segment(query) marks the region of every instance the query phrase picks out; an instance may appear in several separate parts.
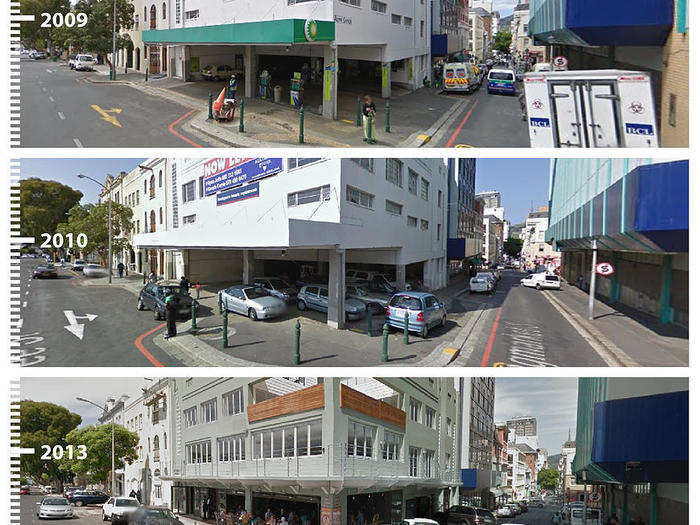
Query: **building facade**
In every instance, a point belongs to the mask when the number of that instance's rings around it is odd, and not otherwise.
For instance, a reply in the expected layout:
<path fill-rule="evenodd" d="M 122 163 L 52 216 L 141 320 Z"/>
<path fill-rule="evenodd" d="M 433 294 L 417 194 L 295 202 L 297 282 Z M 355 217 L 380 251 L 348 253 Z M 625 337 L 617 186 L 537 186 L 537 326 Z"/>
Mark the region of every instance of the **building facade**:
<path fill-rule="evenodd" d="M 521 258 L 528 268 L 546 268 L 549 272 L 560 266 L 560 254 L 554 250 L 551 244 L 547 243 L 545 237 L 549 222 L 549 211 L 547 206 L 541 206 L 535 211 L 528 213 L 522 233 L 523 245 L 522 247 Z"/>
<path fill-rule="evenodd" d="M 512 37 L 511 46 L 511 53 L 515 56 L 522 57 L 529 56 L 534 57 L 536 62 L 543 61 L 545 54 L 545 48 L 539 45 L 535 42 L 530 34 L 529 26 L 531 15 L 531 10 L 529 1 L 519 3 L 514 7 L 513 14 L 513 18 L 511 22 L 511 33 Z"/>
<path fill-rule="evenodd" d="M 470 158 L 455 159 L 450 157 L 447 164 L 447 168 L 449 180 L 447 201 L 448 213 L 448 242 L 447 247 L 448 259 L 455 261 L 479 258 L 482 252 L 484 240 L 483 219 L 475 197 L 476 159 Z"/>
<path fill-rule="evenodd" d="M 366 521 L 377 519 L 385 523 L 400 521 L 405 517 L 426 516 L 457 502 L 459 481 L 458 448 L 455 432 L 460 412 L 452 378 L 391 379 L 353 378 L 266 378 L 256 379 L 234 378 L 176 378 L 171 381 L 172 394 L 171 417 L 175 424 L 172 456 L 173 508 L 176 512 L 201 518 L 211 509 L 245 507 L 248 512 L 263 517 L 268 508 L 278 517 L 292 512 L 307 523 L 341 525 L 355 521 L 361 514 Z"/>

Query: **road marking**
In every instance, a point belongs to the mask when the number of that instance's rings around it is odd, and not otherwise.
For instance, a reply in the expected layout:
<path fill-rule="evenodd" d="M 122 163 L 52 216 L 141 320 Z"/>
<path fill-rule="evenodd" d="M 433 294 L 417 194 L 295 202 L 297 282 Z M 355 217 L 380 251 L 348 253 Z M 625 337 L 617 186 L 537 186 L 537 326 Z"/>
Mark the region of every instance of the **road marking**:
<path fill-rule="evenodd" d="M 55 101 L 53 97 L 51 96 L 47 97 L 49 98 L 50 102 L 54 103 Z"/>
<path fill-rule="evenodd" d="M 46 87 L 42 87 L 42 91 L 45 92 L 47 91 L 47 88 Z"/>
<path fill-rule="evenodd" d="M 77 147 L 82 148 L 83 146 L 79 139 L 77 138 L 73 138 L 73 140 Z"/>
<path fill-rule="evenodd" d="M 95 104 L 91 105 L 92 109 L 102 115 L 102 119 L 118 127 L 122 127 L 116 116 L 112 115 L 111 113 L 121 114 L 122 110 L 121 108 L 113 108 L 106 110 L 101 108 L 99 105 Z"/>
<path fill-rule="evenodd" d="M 197 111 L 196 109 L 193 109 L 188 112 L 169 125 L 168 130 L 173 134 L 184 141 L 195 147 L 201 148 L 202 146 L 189 139 L 175 130 L 174 126 Z"/>
<path fill-rule="evenodd" d="M 53 73 L 53 70 L 49 69 L 47 69 L 45 70 L 49 73 Z"/>
<path fill-rule="evenodd" d="M 341 119 L 342 122 L 353 125 L 354 124 L 356 123 L 352 121 L 347 119 Z"/>
<path fill-rule="evenodd" d="M 25 308 L 27 305 L 27 301 L 24 301 L 22 305 L 22 308 Z"/>
<path fill-rule="evenodd" d="M 149 335 L 165 327 L 167 323 L 162 323 L 151 330 L 141 335 L 133 342 L 137 348 L 154 366 L 163 367 L 164 365 L 157 360 L 145 347 L 143 344 L 143 339 Z"/>
<path fill-rule="evenodd" d="M 57 112 L 58 116 L 61 120 L 65 120 L 66 119 L 65 115 L 61 112 L 59 112 L 61 111 Z"/>
<path fill-rule="evenodd" d="M 465 124 L 470 117 L 472 113 L 474 108 L 478 103 L 478 99 L 474 101 L 474 102 L 466 113 L 464 117 L 444 147 L 451 147 L 454 142 Z"/>
<path fill-rule="evenodd" d="M 64 326 L 65 329 L 72 333 L 81 340 L 83 339 L 85 324 L 79 324 L 77 320 L 80 319 L 86 319 L 90 322 L 97 318 L 98 316 L 94 314 L 90 314 L 80 315 L 76 316 L 72 310 L 64 310 L 63 312 L 67 319 L 69 324 Z"/>
<path fill-rule="evenodd" d="M 452 356 L 456 355 L 459 351 L 458 349 L 450 347 L 445 347 L 442 352 L 445 354 Z"/>
<path fill-rule="evenodd" d="M 543 342 L 544 335 L 538 326 L 531 324 L 506 321 L 504 324 L 511 329 L 506 331 L 505 338 L 509 339 L 508 350 L 508 358 L 510 362 L 516 365 L 530 367 L 549 367 L 556 366 L 546 361 L 546 354 Z"/>
<path fill-rule="evenodd" d="M 498 310 L 495 318 L 489 338 L 482 359 L 480 366 L 483 367 L 488 366 L 490 355 L 492 349 L 499 323 L 502 310 L 502 305 Z"/>

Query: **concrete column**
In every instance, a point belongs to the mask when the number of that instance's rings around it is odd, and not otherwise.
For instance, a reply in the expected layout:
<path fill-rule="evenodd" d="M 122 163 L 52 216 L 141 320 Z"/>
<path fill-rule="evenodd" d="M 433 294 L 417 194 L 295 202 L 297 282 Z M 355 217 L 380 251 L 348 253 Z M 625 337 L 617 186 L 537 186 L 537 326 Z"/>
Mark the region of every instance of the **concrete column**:
<path fill-rule="evenodd" d="M 382 98 L 390 98 L 391 94 L 391 62 L 383 62 L 382 65 L 381 88 L 381 94 Z"/>
<path fill-rule="evenodd" d="M 329 252 L 328 312 L 327 319 L 327 324 L 333 328 L 340 329 L 344 328 L 345 318 L 345 250 L 332 248 Z"/>
<path fill-rule="evenodd" d="M 243 277 L 242 275 L 243 284 L 252 284 L 251 279 L 255 276 L 253 275 L 254 267 L 254 254 L 253 250 L 243 250 Z"/>
<path fill-rule="evenodd" d="M 190 75 L 189 69 L 190 57 L 190 46 L 185 45 L 183 48 L 182 58 L 183 62 L 182 69 L 183 81 L 189 81 Z"/>
<path fill-rule="evenodd" d="M 649 525 L 658 525 L 658 500 L 657 483 L 650 483 L 650 491 L 649 514 Z"/>
<path fill-rule="evenodd" d="M 254 46 L 250 45 L 244 47 L 244 78 L 245 98 L 254 98 L 255 96 L 257 65 L 257 57 Z"/>
<path fill-rule="evenodd" d="M 325 525 L 346 525 L 347 521 L 347 496 L 344 490 L 340 492 L 328 492 L 322 495 L 321 500 L 321 522 Z"/>
<path fill-rule="evenodd" d="M 244 505 L 245 509 L 249 514 L 253 512 L 253 502 L 252 491 L 249 487 L 245 487 L 244 492 L 245 503 Z"/>
<path fill-rule="evenodd" d="M 401 291 L 405 290 L 406 284 L 406 264 L 396 264 L 396 283 L 397 289 Z"/>
<path fill-rule="evenodd" d="M 673 282 L 673 256 L 669 254 L 664 255 L 662 270 L 662 287 L 660 292 L 659 305 L 659 318 L 662 323 L 669 323 L 673 321 L 674 313 L 671 304 L 671 294 Z"/>
<path fill-rule="evenodd" d="M 338 77 L 338 57 L 337 48 L 334 43 L 324 48 L 324 63 L 322 93 L 322 113 L 323 117 L 331 119 L 337 119 L 337 99 Z"/>

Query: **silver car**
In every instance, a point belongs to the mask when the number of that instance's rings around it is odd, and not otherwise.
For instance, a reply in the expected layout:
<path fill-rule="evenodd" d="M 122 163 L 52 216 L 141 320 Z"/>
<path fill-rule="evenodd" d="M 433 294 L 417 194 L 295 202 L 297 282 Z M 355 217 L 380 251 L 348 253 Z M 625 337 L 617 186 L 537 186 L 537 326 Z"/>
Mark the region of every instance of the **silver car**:
<path fill-rule="evenodd" d="M 271 295 L 280 299 L 281 299 L 287 303 L 294 302 L 298 293 L 298 289 L 282 279 L 274 277 L 255 277 L 253 281 L 254 285 L 264 288 Z"/>
<path fill-rule="evenodd" d="M 298 309 L 302 311 L 308 308 L 322 312 L 327 313 L 328 309 L 328 290 L 327 286 L 319 285 L 307 285 L 301 288 L 297 297 L 297 303 Z M 345 315 L 347 320 L 355 320 L 363 318 L 366 314 L 367 308 L 364 302 L 351 297 L 346 293 L 345 302 Z"/>
<path fill-rule="evenodd" d="M 59 496 L 48 496 L 40 502 L 37 502 L 37 509 L 36 514 L 39 519 L 54 518 L 74 518 L 73 508 L 66 498 Z"/>
<path fill-rule="evenodd" d="M 280 316 L 286 311 L 286 303 L 279 298 L 271 296 L 264 288 L 257 286 L 239 285 L 235 285 L 218 292 L 219 302 L 226 310 L 248 316 L 251 320 L 266 319 Z"/>
<path fill-rule="evenodd" d="M 435 326 L 445 326 L 447 317 L 445 306 L 439 299 L 430 293 L 422 292 L 399 292 L 393 296 L 387 309 L 386 322 L 389 326 L 399 329 L 404 329 L 406 313 L 408 316 L 408 331 L 419 333 L 423 338 L 427 338 L 430 329 Z"/>
<path fill-rule="evenodd" d="M 359 285 L 346 285 L 346 293 L 348 297 L 362 301 L 367 307 L 373 315 L 384 312 L 391 298 L 391 294 L 385 294 L 378 292 L 371 292 L 366 287 Z"/>

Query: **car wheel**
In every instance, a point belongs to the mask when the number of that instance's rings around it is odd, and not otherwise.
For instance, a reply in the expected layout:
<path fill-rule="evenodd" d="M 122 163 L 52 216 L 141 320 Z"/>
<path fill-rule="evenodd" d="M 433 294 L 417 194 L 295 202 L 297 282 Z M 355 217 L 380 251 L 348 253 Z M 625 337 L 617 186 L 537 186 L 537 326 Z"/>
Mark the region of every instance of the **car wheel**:
<path fill-rule="evenodd" d="M 423 339 L 426 339 L 428 336 L 429 329 L 427 325 L 424 325 L 421 330 L 420 334 Z"/>
<path fill-rule="evenodd" d="M 307 308 L 307 307 L 306 303 L 302 300 L 299 300 L 297 303 L 298 310 L 303 311 Z"/>
<path fill-rule="evenodd" d="M 139 298 L 137 305 L 137 310 L 139 311 L 143 311 L 145 307 L 144 306 L 143 301 L 140 299 Z"/>
<path fill-rule="evenodd" d="M 248 317 L 253 321 L 257 321 L 258 319 L 256 311 L 252 308 L 251 307 L 248 311 Z"/>
<path fill-rule="evenodd" d="M 102 515 L 102 520 L 104 521 L 108 521 L 108 519 L 105 514 L 104 511 Z"/>
<path fill-rule="evenodd" d="M 542 289 L 540 284 L 538 282 L 535 287 L 537 290 L 541 290 Z"/>

